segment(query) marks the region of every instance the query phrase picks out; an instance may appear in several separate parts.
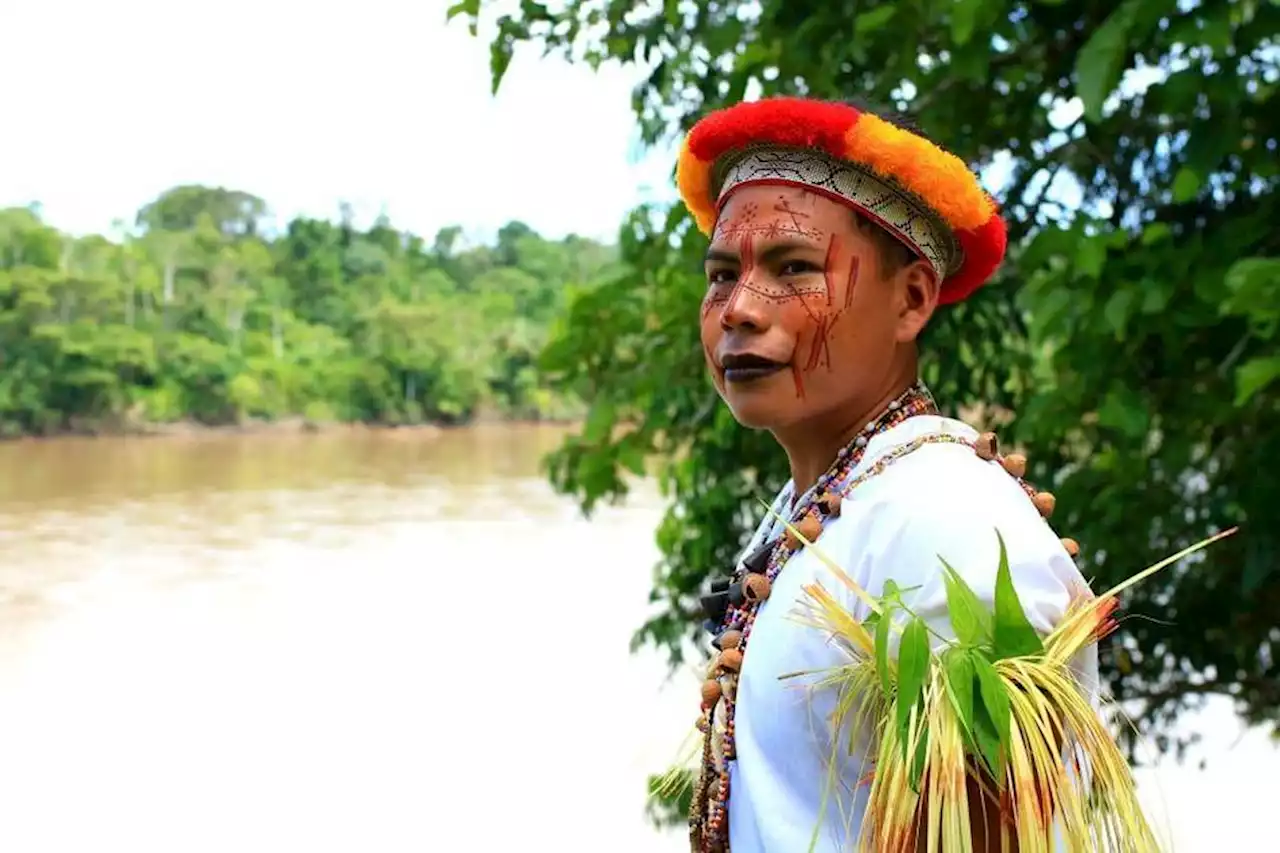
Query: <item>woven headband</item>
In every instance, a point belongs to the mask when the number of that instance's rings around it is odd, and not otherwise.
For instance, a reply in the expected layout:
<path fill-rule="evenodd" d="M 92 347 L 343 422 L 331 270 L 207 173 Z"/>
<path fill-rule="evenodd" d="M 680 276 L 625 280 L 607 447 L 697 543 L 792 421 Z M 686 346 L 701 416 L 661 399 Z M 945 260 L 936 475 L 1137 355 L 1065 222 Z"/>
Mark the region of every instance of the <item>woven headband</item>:
<path fill-rule="evenodd" d="M 721 208 L 735 189 L 756 184 L 783 184 L 803 187 L 844 202 L 869 216 L 932 266 L 940 282 L 961 267 L 962 252 L 947 226 L 926 206 L 913 197 L 879 178 L 866 169 L 813 150 L 765 147 L 748 151 L 726 163 L 724 178 L 718 181 L 717 208 Z"/>
<path fill-rule="evenodd" d="M 684 142 L 677 166 L 677 182 L 683 199 L 704 234 L 711 235 L 721 205 L 736 188 L 756 184 L 798 185 L 826 195 L 866 214 L 933 266 L 941 281 L 940 303 L 960 302 L 988 280 L 1005 257 L 1006 229 L 994 202 L 962 160 L 919 136 L 846 104 L 795 98 L 772 98 L 740 104 L 708 115 L 695 125 Z"/>

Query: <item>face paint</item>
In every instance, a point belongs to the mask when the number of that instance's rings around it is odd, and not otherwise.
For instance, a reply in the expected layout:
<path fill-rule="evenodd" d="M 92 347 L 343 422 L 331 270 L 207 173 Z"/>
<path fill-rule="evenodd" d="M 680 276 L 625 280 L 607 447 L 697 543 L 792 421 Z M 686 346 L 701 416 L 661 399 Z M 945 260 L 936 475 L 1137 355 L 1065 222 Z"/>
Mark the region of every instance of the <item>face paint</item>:
<path fill-rule="evenodd" d="M 876 247 L 859 229 L 850 209 L 821 195 L 798 189 L 779 195 L 777 186 L 760 185 L 739 188 L 726 200 L 707 258 L 708 289 L 702 309 L 702 338 L 717 388 L 743 424 L 763 426 L 805 418 L 808 413 L 843 405 L 840 400 L 860 391 L 861 373 L 872 374 L 893 355 L 893 316 L 889 291 L 879 295 L 859 282 L 859 272 Z M 764 365 L 757 371 L 735 369 L 736 379 L 725 381 L 725 356 Z M 783 365 L 787 370 L 769 371 L 769 364 Z M 846 314 L 858 318 L 856 323 L 843 320 Z"/>

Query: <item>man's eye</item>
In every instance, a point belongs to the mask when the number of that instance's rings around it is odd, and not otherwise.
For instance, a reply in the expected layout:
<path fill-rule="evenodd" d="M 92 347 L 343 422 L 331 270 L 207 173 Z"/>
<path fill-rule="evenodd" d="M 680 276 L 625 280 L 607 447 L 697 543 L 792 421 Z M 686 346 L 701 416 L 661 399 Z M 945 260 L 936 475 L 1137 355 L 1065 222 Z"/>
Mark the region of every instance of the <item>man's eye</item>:
<path fill-rule="evenodd" d="M 784 262 L 779 271 L 782 276 L 791 276 L 814 272 L 819 269 L 816 265 L 807 261 L 795 260 Z"/>
<path fill-rule="evenodd" d="M 708 272 L 707 276 L 709 285 L 728 284 L 733 283 L 736 279 L 737 275 L 736 271 L 728 269 L 717 269 Z"/>

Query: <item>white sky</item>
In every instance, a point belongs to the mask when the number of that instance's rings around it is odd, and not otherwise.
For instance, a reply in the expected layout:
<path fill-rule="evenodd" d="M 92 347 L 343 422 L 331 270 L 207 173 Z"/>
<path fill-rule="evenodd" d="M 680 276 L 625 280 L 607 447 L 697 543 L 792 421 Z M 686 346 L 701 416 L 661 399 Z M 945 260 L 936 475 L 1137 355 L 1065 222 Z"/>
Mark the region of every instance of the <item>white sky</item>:
<path fill-rule="evenodd" d="M 656 189 L 660 198 L 671 199 L 672 150 L 640 158 L 629 96 L 636 72 L 570 66 L 529 51 L 518 55 L 496 100 L 490 96 L 487 42 L 471 38 L 463 22 L 444 23 L 448 0 L 367 0 L 337 3 L 230 0 L 215 2 L 140 0 L 0 0 L 0 79 L 5 81 L 0 118 L 0 207 L 40 202 L 47 222 L 73 232 L 105 232 L 164 190 L 179 183 L 222 185 L 256 194 L 284 221 L 299 213 L 333 218 L 344 200 L 365 220 L 385 207 L 395 226 L 429 237 L 443 225 L 461 224 L 473 238 L 485 239 L 509 219 L 521 219 L 551 237 L 573 232 L 612 240 L 625 213 Z"/>

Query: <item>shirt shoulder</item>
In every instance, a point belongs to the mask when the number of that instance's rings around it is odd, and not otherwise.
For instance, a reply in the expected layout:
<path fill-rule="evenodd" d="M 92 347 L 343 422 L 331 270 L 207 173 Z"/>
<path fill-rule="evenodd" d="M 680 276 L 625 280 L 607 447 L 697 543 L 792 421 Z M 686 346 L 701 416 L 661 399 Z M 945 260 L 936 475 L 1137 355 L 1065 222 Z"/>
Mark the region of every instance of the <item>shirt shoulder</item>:
<path fill-rule="evenodd" d="M 992 605 L 1002 544 L 1007 557 L 1016 590 L 1033 626 L 1046 633 L 1060 620 L 1072 598 L 1088 587 L 1051 525 L 1042 517 L 1019 482 L 997 463 L 980 459 L 965 443 L 923 443 L 850 491 L 842 505 L 841 519 L 827 532 L 836 534 L 826 544 L 840 554 L 835 557 L 871 594 L 879 594 L 888 580 L 917 591 L 907 597 L 928 620 L 947 624 L 943 565 L 953 567 L 987 605 Z M 973 438 L 977 433 L 955 421 L 933 417 L 934 424 L 915 424 L 918 435 L 898 435 L 899 442 L 886 442 L 880 449 L 898 447 L 923 435 L 939 433 Z"/>

